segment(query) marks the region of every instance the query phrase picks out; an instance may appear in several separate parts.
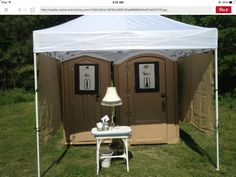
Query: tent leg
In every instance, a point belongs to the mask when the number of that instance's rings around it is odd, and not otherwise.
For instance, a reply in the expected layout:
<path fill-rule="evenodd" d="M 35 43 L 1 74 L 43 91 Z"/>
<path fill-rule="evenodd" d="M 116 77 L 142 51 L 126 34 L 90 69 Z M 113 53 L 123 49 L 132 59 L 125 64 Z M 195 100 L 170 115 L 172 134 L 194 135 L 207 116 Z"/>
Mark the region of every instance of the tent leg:
<path fill-rule="evenodd" d="M 219 171 L 219 118 L 218 101 L 218 52 L 216 48 L 215 50 L 215 110 L 216 122 L 216 126 L 215 124 L 216 128 L 216 170 Z"/>
<path fill-rule="evenodd" d="M 37 151 L 37 171 L 38 177 L 40 177 L 40 152 L 39 137 L 39 123 L 38 108 L 38 90 L 37 75 L 37 68 L 36 53 L 34 53 L 34 72 L 35 88 L 35 107 L 36 123 L 36 135 Z"/>

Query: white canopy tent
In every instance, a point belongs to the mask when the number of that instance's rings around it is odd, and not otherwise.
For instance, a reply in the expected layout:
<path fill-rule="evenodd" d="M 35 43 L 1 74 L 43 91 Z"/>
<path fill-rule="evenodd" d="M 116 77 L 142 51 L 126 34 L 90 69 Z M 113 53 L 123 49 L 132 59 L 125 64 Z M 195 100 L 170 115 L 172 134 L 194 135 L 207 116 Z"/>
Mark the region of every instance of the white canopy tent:
<path fill-rule="evenodd" d="M 212 49 L 217 48 L 217 29 L 213 28 L 205 28 L 181 23 L 161 16 L 129 15 L 87 15 L 60 25 L 42 30 L 34 31 L 34 52 L 65 51 L 74 51 L 78 50 L 82 51 L 95 50 L 93 51 L 116 50 L 141 49 L 205 49 L 209 48 Z"/>
<path fill-rule="evenodd" d="M 34 59 L 35 83 L 36 120 L 37 138 L 37 150 L 38 176 L 40 176 L 39 130 L 38 105 L 37 65 L 36 58 L 36 53 L 47 53 L 54 56 L 58 60 L 63 61 L 75 55 L 82 55 L 85 53 L 89 53 L 92 55 L 99 55 L 104 58 L 113 58 L 118 63 L 127 56 L 139 51 L 144 50 L 151 52 L 157 52 L 163 55 L 169 55 L 170 59 L 176 60 L 183 55 L 189 55 L 194 52 L 199 53 L 209 50 L 215 50 L 215 83 L 216 129 L 216 138 L 217 170 L 219 170 L 219 146 L 218 123 L 218 95 L 217 50 L 218 32 L 216 28 L 206 28 L 182 23 L 157 15 L 86 15 L 60 25 L 42 30 L 33 31 Z M 107 57 L 108 55 L 113 57 Z"/>

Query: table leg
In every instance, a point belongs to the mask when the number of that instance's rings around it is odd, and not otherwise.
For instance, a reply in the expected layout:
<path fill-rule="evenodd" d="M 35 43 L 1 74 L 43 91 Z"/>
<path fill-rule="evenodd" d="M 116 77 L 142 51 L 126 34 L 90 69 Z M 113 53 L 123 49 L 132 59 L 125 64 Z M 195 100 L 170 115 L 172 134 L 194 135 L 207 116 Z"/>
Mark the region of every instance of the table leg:
<path fill-rule="evenodd" d="M 126 138 L 122 139 L 124 143 L 125 147 L 124 151 L 125 153 L 125 157 L 127 168 L 127 172 L 129 172 L 129 163 L 128 150 L 128 140 L 129 139 Z"/>
<path fill-rule="evenodd" d="M 97 145 L 96 156 L 97 170 L 97 176 L 99 173 L 100 165 L 99 167 L 100 163 L 99 160 L 100 162 L 100 147 L 102 140 L 97 140 Z"/>
<path fill-rule="evenodd" d="M 128 150 L 128 139 L 125 139 L 125 142 L 126 146 L 125 144 L 126 148 L 125 146 L 126 150 L 126 158 L 127 168 L 127 172 L 129 172 L 129 163 Z"/>

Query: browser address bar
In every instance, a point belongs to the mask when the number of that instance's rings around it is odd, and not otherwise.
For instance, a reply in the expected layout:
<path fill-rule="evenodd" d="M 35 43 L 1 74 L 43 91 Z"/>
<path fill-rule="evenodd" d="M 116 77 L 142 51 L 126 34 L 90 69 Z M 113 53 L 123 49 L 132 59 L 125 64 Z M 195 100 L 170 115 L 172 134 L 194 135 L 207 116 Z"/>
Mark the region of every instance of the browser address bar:
<path fill-rule="evenodd" d="M 63 7 L 51 6 L 44 6 L 40 7 L 40 13 L 51 14 L 49 13 L 58 14 L 67 14 L 96 13 L 138 13 L 142 12 L 149 13 L 171 14 L 175 14 L 181 11 L 183 15 L 185 13 L 188 14 L 212 14 L 215 8 L 211 7 L 149 7 L 100 7 L 80 7 L 82 6 L 76 7 L 69 7 L 61 6 Z"/>

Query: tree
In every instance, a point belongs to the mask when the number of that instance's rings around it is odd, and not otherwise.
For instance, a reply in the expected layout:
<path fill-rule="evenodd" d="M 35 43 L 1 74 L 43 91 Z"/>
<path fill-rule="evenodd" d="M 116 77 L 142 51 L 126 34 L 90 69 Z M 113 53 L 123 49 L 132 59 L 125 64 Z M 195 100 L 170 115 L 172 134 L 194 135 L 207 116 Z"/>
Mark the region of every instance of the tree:
<path fill-rule="evenodd" d="M 17 87 L 21 87 L 27 89 L 33 89 L 34 86 L 33 81 L 33 67 L 32 38 L 32 31 L 35 30 L 45 28 L 59 24 L 67 21 L 77 17 L 78 16 L 0 16 L 0 30 L 1 28 L 0 38 L 0 88 L 5 89 Z"/>

